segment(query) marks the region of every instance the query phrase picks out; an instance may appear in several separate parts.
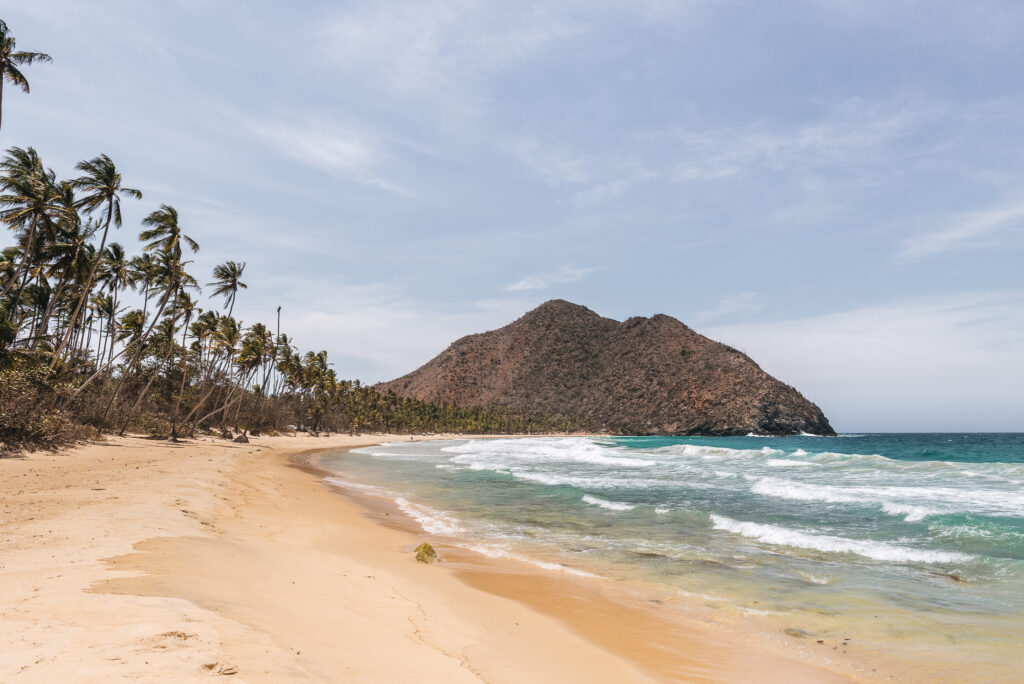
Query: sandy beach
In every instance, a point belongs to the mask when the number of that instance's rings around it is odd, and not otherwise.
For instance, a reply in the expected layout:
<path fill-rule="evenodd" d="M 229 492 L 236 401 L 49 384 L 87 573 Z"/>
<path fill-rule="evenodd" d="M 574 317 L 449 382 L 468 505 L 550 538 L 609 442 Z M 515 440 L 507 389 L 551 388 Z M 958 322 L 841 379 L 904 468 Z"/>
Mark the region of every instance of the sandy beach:
<path fill-rule="evenodd" d="M 4 519 L 0 568 L 0 632 L 6 635 L 0 654 L 0 681 L 192 681 L 220 675 L 251 682 L 291 681 L 432 682 L 851 681 L 844 677 L 746 643 L 733 643 L 718 628 L 659 620 L 656 610 L 617 603 L 607 582 L 540 570 L 515 561 L 494 560 L 439 546 L 443 562 L 428 566 L 414 561 L 412 548 L 428 538 L 385 510 L 367 510 L 328 487 L 308 463 L 313 451 L 378 443 L 387 437 L 261 437 L 246 446 L 208 438 L 178 444 L 120 437 L 62 452 L 0 460 L 0 490 Z"/>

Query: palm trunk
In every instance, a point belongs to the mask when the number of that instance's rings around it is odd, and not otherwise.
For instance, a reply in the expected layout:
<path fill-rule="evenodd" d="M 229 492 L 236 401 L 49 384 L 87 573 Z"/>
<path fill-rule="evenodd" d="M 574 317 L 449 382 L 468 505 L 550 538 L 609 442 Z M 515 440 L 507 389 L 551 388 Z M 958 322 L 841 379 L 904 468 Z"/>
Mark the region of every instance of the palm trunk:
<path fill-rule="evenodd" d="M 171 436 L 171 440 L 177 442 L 177 420 L 186 382 L 188 366 L 188 350 L 186 346 L 188 325 L 188 319 L 186 319 L 184 328 L 182 348 L 183 348 L 182 371 L 182 380 L 172 416 Z"/>
<path fill-rule="evenodd" d="M 154 370 L 149 379 L 146 385 L 129 411 L 119 432 L 119 436 L 123 436 L 132 416 L 139 406 L 156 378 L 166 363 L 173 350 L 173 335 L 168 340 L 168 350 L 164 357 Z"/>
<path fill-rule="evenodd" d="M 108 207 L 104 230 L 100 245 L 90 268 L 89 274 L 82 293 L 74 312 L 72 316 L 72 322 L 76 321 L 83 307 L 89 296 L 95 274 L 99 264 L 102 259 L 109 228 L 112 218 L 113 198 L 108 200 Z M 54 353 L 54 357 L 50 366 L 51 371 L 55 366 L 62 352 L 67 344 L 70 333 L 70 327 L 68 332 Z"/>
<path fill-rule="evenodd" d="M 101 418 L 97 427 L 97 438 L 101 435 L 110 411 L 125 380 L 130 370 L 135 364 L 140 356 L 145 343 L 164 310 L 172 292 L 176 288 L 169 284 L 154 319 L 147 330 L 140 338 L 133 355 L 124 372 L 119 379 L 112 396 Z M 72 397 L 72 398 L 80 392 L 85 385 L 83 384 Z M 87 382 L 86 384 L 96 375 L 94 374 Z"/>
<path fill-rule="evenodd" d="M 47 334 L 49 326 L 49 320 L 56 304 L 64 290 L 67 282 L 66 274 L 62 274 L 57 289 L 51 297 L 43 314 L 37 329 L 37 344 L 41 343 L 41 338 Z"/>
<path fill-rule="evenodd" d="M 113 296 L 113 304 L 112 313 L 110 317 L 108 328 L 110 332 L 110 343 L 108 355 L 110 357 L 108 360 L 108 364 L 112 362 L 113 358 L 113 352 L 115 344 L 114 336 L 115 328 L 115 318 L 117 314 L 117 310 L 118 300 L 116 287 L 114 287 L 112 292 Z"/>
<path fill-rule="evenodd" d="M 0 298 L 6 297 L 16 283 L 20 281 L 22 272 L 31 255 L 32 250 L 34 243 L 36 224 L 36 217 L 33 217 L 27 238 L 27 244 L 18 267 L 8 283 L 0 294 Z M 3 78 L 0 78 L 1 83 Z"/>
<path fill-rule="evenodd" d="M 241 394 L 236 399 L 230 400 L 231 394 L 229 393 L 227 402 L 219 408 L 209 413 L 205 416 L 197 421 L 197 425 L 199 425 L 207 419 L 230 408 L 236 401 L 240 401 L 245 394 Z"/>
<path fill-rule="evenodd" d="M 208 391 L 185 417 L 182 421 L 182 423 L 187 423 L 198 411 L 218 388 L 215 382 Z M 231 360 L 231 355 L 228 355 L 225 360 L 224 368 L 226 369 Z M 216 367 L 212 369 L 211 374 L 215 374 L 218 369 Z"/>
<path fill-rule="evenodd" d="M 97 335 L 97 345 L 98 343 L 95 359 L 96 357 L 96 365 L 98 368 L 105 355 L 107 337 L 106 330 L 107 332 L 106 323 L 107 321 L 105 317 L 101 317 L 100 320 Z"/>

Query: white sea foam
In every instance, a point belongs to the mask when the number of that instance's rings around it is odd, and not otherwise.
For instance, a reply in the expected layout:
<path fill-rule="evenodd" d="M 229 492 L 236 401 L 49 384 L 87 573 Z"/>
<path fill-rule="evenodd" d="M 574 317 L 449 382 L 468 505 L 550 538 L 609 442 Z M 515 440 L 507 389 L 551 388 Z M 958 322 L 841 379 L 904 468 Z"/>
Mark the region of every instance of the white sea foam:
<path fill-rule="evenodd" d="M 762 477 L 757 479 L 750 491 L 761 495 L 791 500 L 818 501 L 829 503 L 855 503 L 881 506 L 886 513 L 908 516 L 908 520 L 919 520 L 918 514 L 928 515 L 967 512 L 996 516 L 1024 516 L 1024 493 L 1016 489 L 988 489 L 919 485 L 913 486 L 865 486 L 861 485 L 841 486 L 807 483 L 772 477 Z"/>
<path fill-rule="evenodd" d="M 783 615 L 787 613 L 780 611 L 773 611 L 748 607 L 742 606 L 737 606 L 735 609 L 742 613 L 753 616 L 766 616 Z"/>
<path fill-rule="evenodd" d="M 442 447 L 440 451 L 458 454 L 450 459 L 453 463 L 464 464 L 478 470 L 496 470 L 517 465 L 557 464 L 633 468 L 645 468 L 658 464 L 655 460 L 630 455 L 629 450 L 605 446 L 585 438 L 559 439 L 471 440 L 465 443 Z"/>
<path fill-rule="evenodd" d="M 919 521 L 930 515 L 933 515 L 942 512 L 935 509 L 922 506 L 895 503 L 891 502 L 883 502 L 882 507 L 883 511 L 892 515 L 905 515 L 905 521 L 910 522 Z"/>
<path fill-rule="evenodd" d="M 469 544 L 462 547 L 492 558 L 505 558 L 531 564 L 546 570 L 562 572 L 574 575 L 600 579 L 602 576 L 585 571 L 569 567 L 559 563 L 546 562 L 516 554 L 493 544 Z"/>
<path fill-rule="evenodd" d="M 352 482 L 336 477 L 327 477 L 323 480 L 330 484 L 344 488 L 354 489 L 378 496 L 393 498 L 393 493 L 384 488 L 372 485 L 363 484 Z"/>
<path fill-rule="evenodd" d="M 660 506 L 655 508 L 655 513 L 661 515 L 667 514 L 671 512 L 672 509 L 668 507 L 662 507 Z"/>
<path fill-rule="evenodd" d="M 827 485 L 811 484 L 770 477 L 763 477 L 758 479 L 751 488 L 752 493 L 791 500 L 818 501 L 830 503 L 849 503 L 862 502 L 861 498 L 845 492 L 844 488 Z"/>
<path fill-rule="evenodd" d="M 595 505 L 608 510 L 619 511 L 629 511 L 635 509 L 638 505 L 620 502 L 610 501 L 586 494 L 582 496 L 582 501 L 592 505 Z"/>
<path fill-rule="evenodd" d="M 714 528 L 754 539 L 765 544 L 798 548 L 834 553 L 851 553 L 876 560 L 898 563 L 953 563 L 971 560 L 973 556 L 961 553 L 904 547 L 883 542 L 850 539 L 842 537 L 816 534 L 767 524 L 739 521 L 715 514 L 710 515 Z"/>
<path fill-rule="evenodd" d="M 801 448 L 799 448 L 793 452 L 791 456 L 798 457 L 807 456 L 808 452 Z"/>
<path fill-rule="evenodd" d="M 395 502 L 402 511 L 417 521 L 426 532 L 444 536 L 455 536 L 467 532 L 458 519 L 448 514 L 424 505 L 412 503 L 403 497 L 396 497 Z"/>
<path fill-rule="evenodd" d="M 781 455 L 783 451 L 766 446 L 759 449 L 735 449 L 724 447 L 717 447 L 689 444 L 679 444 L 659 448 L 654 450 L 655 453 L 688 457 L 693 458 L 698 458 L 704 461 L 718 461 L 726 459 L 748 459 L 771 455 Z"/>
<path fill-rule="evenodd" d="M 766 463 L 767 466 L 772 467 L 821 467 L 820 464 L 809 461 L 804 461 L 788 459 L 769 459 Z"/>
<path fill-rule="evenodd" d="M 834 581 L 832 577 L 805 572 L 801 572 L 800 575 L 807 581 L 813 584 L 822 585 L 829 585 Z"/>

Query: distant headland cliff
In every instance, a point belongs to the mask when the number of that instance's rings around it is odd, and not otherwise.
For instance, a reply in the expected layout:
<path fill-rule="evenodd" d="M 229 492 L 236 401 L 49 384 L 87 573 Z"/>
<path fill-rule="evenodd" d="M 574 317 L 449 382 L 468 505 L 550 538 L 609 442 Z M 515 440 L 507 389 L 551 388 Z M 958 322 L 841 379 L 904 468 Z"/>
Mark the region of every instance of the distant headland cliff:
<path fill-rule="evenodd" d="M 590 429 L 622 434 L 658 435 L 835 434 L 823 412 L 793 388 L 769 375 L 744 353 L 700 335 L 670 316 L 636 317 L 620 322 L 600 316 L 588 308 L 562 300 L 550 300 L 502 329 L 462 337 L 418 370 L 378 386 L 403 396 L 460 406 L 505 407 L 528 414 L 568 416 Z"/>

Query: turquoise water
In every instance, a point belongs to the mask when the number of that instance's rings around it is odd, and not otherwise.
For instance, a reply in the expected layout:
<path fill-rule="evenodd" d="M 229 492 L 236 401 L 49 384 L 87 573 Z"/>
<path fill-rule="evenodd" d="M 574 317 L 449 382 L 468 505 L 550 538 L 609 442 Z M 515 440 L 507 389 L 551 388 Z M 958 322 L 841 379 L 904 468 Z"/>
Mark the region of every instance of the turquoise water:
<path fill-rule="evenodd" d="M 877 641 L 977 646 L 997 659 L 1021 650 L 1024 608 L 1024 434 L 865 434 L 834 437 L 739 438 L 571 437 L 396 443 L 361 449 L 348 456 L 322 459 L 341 479 L 394 500 L 427 531 L 490 555 L 526 558 L 557 571 L 636 580 L 823 636 L 856 628 Z"/>

